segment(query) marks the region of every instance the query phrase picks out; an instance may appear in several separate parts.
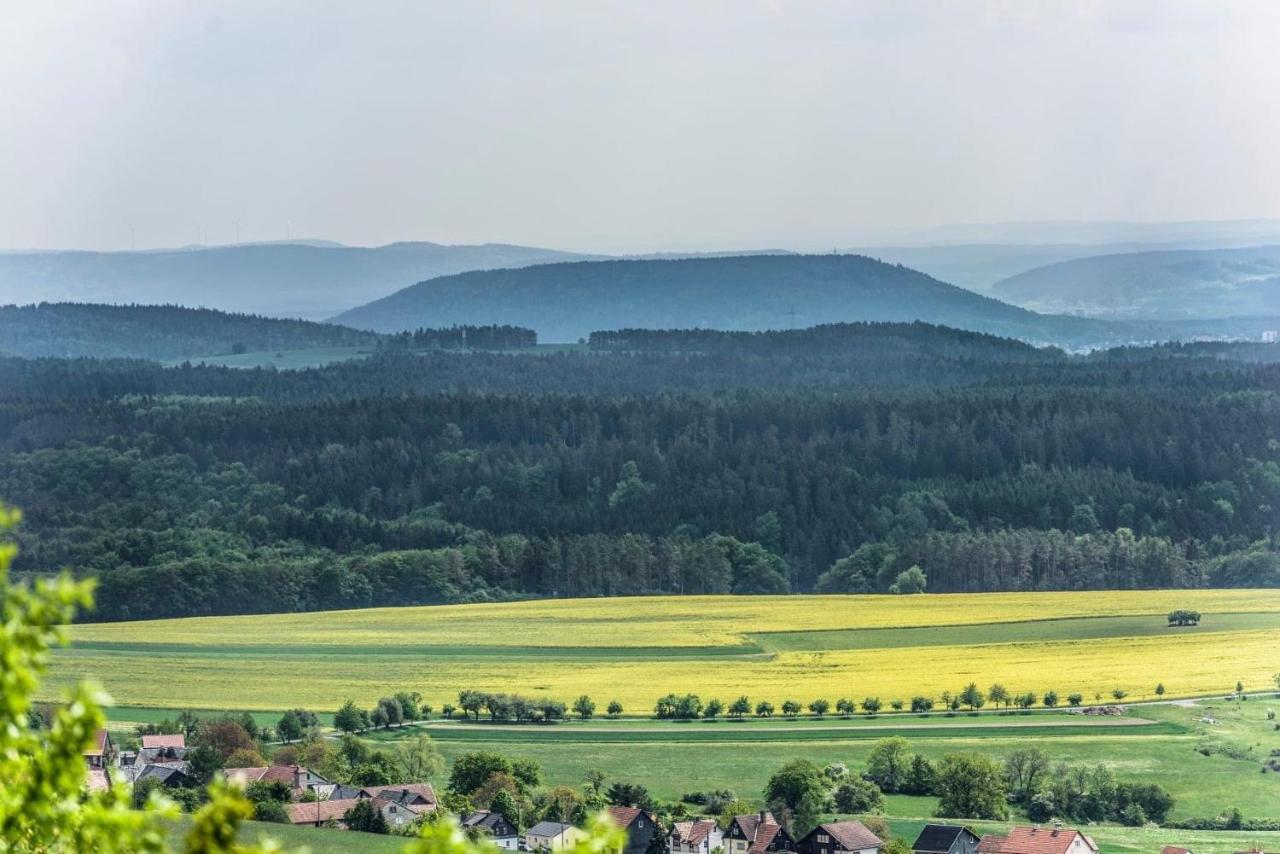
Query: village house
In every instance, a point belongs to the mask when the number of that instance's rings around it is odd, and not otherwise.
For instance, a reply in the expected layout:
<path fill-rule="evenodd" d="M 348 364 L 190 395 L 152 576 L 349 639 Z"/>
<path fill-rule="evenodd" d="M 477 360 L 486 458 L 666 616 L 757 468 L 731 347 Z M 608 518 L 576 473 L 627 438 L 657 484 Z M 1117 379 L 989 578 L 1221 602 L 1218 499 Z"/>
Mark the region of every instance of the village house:
<path fill-rule="evenodd" d="M 617 827 L 623 830 L 627 836 L 627 842 L 618 854 L 645 854 L 657 830 L 657 823 L 652 815 L 636 807 L 610 806 L 607 811 L 609 817 Z"/>
<path fill-rule="evenodd" d="M 1175 846 L 1169 845 L 1162 848 L 1160 854 L 1193 854 L 1192 850 L 1184 847 Z"/>
<path fill-rule="evenodd" d="M 186 750 L 185 736 L 180 733 L 177 734 L 150 734 L 141 736 L 141 750 L 179 749 Z"/>
<path fill-rule="evenodd" d="M 190 775 L 190 766 L 184 762 L 174 763 L 156 763 L 134 766 L 137 772 L 130 776 L 130 781 L 134 784 L 150 779 L 157 779 L 164 788 L 188 788 L 196 786 L 196 781 Z"/>
<path fill-rule="evenodd" d="M 423 815 L 437 810 L 438 804 L 432 785 L 428 783 L 400 784 L 366 787 L 361 788 L 359 797 L 380 798 L 398 805 L 416 815 Z"/>
<path fill-rule="evenodd" d="M 1048 828 L 1034 827 L 1013 827 L 1006 836 L 991 835 L 983 836 L 977 850 L 978 854 L 1098 854 L 1099 849 L 1092 839 L 1075 830 L 1054 825 Z"/>
<path fill-rule="evenodd" d="M 981 839 L 967 827 L 941 824 L 926 824 L 912 846 L 913 854 L 976 854 Z"/>
<path fill-rule="evenodd" d="M 796 850 L 800 854 L 880 854 L 885 843 L 858 820 L 819 824 L 797 843 Z"/>
<path fill-rule="evenodd" d="M 675 822 L 667 843 L 670 854 L 709 854 L 723 845 L 723 835 L 715 821 L 708 819 Z"/>
<path fill-rule="evenodd" d="M 284 782 L 291 789 L 294 800 L 298 800 L 306 790 L 317 792 L 317 787 L 334 786 L 331 781 L 299 765 L 280 765 L 276 766 L 232 768 L 223 769 L 223 773 L 229 783 L 244 788 L 255 782 Z"/>
<path fill-rule="evenodd" d="M 574 845 L 577 841 L 585 836 L 584 832 L 570 824 L 551 821 L 542 821 L 527 830 L 524 837 L 526 851 L 561 851 Z"/>
<path fill-rule="evenodd" d="M 92 746 L 83 752 L 87 766 L 91 769 L 106 769 L 113 764 L 116 754 L 116 750 L 107 729 L 100 729 L 95 732 Z"/>
<path fill-rule="evenodd" d="M 141 748 L 128 764 L 141 764 L 166 763 L 184 760 L 187 752 L 185 737 L 181 734 L 156 734 L 141 736 Z M 125 756 L 121 753 L 121 765 L 126 764 Z"/>
<path fill-rule="evenodd" d="M 496 846 L 501 849 L 515 851 L 519 846 L 519 837 L 517 829 L 500 813 L 487 810 L 478 810 L 470 813 L 461 820 L 462 829 L 486 836 Z"/>
<path fill-rule="evenodd" d="M 770 812 L 763 810 L 755 814 L 735 816 L 722 837 L 726 854 L 763 854 L 767 852 L 795 851 L 795 841 Z"/>

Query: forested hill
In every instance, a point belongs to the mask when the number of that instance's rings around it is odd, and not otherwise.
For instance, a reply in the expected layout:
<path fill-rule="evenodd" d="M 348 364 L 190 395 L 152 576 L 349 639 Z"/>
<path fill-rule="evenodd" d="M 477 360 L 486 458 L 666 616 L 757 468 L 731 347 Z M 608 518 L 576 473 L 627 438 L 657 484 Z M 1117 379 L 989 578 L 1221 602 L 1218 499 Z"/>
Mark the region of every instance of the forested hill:
<path fill-rule="evenodd" d="M 886 591 L 904 570 L 918 564 L 933 591 L 1280 585 L 1275 507 L 1280 506 L 1280 365 L 1254 362 L 1256 348 L 1135 348 L 1083 357 L 921 324 L 835 326 L 760 335 L 698 332 L 602 332 L 592 353 L 387 351 L 362 360 L 302 371 L 247 370 L 123 361 L 0 358 L 0 498 L 24 507 L 19 572 L 44 573 L 63 567 L 100 576 L 98 618 L 112 619 L 536 597 L 694 592 Z"/>
<path fill-rule="evenodd" d="M 556 260 L 592 257 L 546 249 L 502 244 L 444 245 L 427 242 L 396 243 L 378 247 L 357 247 L 299 242 L 131 252 L 0 252 L 0 303 L 32 301 L 173 304 L 317 319 L 427 278 L 470 270 L 517 266 Z"/>
<path fill-rule="evenodd" d="M 377 344 L 380 335 L 337 325 L 163 305 L 103 305 L 72 303 L 43 303 L 23 306 L 0 306 L 0 353 L 30 357 L 88 357 L 172 360 L 237 352 Z"/>
<path fill-rule="evenodd" d="M 1039 267 L 1005 278 L 992 286 L 994 296 L 1040 311 L 1083 313 L 1096 316 L 1127 318 L 1140 317 L 1170 319 L 1246 316 L 1280 317 L 1280 245 L 1243 248 L 1136 252 L 1075 259 Z"/>
<path fill-rule="evenodd" d="M 513 270 L 478 271 L 424 281 L 333 318 L 337 322 L 384 333 L 422 325 L 438 326 L 459 323 L 515 323 L 536 329 L 542 341 L 576 341 L 600 329 L 639 328 L 661 329 L 702 327 L 726 330 L 764 330 L 842 321 L 923 321 L 1039 342 L 1078 346 L 1117 342 L 1125 336 L 1101 321 L 1042 316 L 938 281 L 916 271 L 855 255 L 767 255 L 761 256 L 637 261 L 604 261 L 545 264 Z"/>

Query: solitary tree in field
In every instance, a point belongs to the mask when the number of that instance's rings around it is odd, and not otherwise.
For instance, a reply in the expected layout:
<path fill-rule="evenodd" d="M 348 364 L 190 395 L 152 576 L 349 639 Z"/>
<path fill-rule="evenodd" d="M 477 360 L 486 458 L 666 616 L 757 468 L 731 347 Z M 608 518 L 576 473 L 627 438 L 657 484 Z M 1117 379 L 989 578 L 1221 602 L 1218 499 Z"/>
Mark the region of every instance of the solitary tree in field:
<path fill-rule="evenodd" d="M 793 718 L 797 716 L 801 710 L 801 706 L 799 702 L 792 700 L 785 700 L 782 704 L 781 709 L 785 717 Z"/>
<path fill-rule="evenodd" d="M 1237 681 L 1235 690 L 1236 694 L 1241 695 L 1244 693 L 1244 687 L 1242 681 Z"/>
<path fill-rule="evenodd" d="M 904 701 L 901 699 L 895 699 L 890 702 L 891 707 L 895 712 L 903 710 L 904 705 Z"/>
<path fill-rule="evenodd" d="M 846 698 L 839 698 L 835 705 L 837 713 L 847 718 L 856 711 L 856 705 L 853 700 Z"/>
<path fill-rule="evenodd" d="M 721 713 L 724 707 L 723 703 L 717 698 L 712 698 L 707 701 L 702 713 L 704 717 L 710 720 L 715 720 Z"/>
<path fill-rule="evenodd" d="M 611 700 L 607 708 L 607 714 L 612 718 L 616 718 L 622 714 L 623 710 L 622 704 L 616 700 Z"/>
<path fill-rule="evenodd" d="M 1028 691 L 1017 696 L 1015 702 L 1018 707 L 1024 711 L 1029 709 L 1037 703 L 1037 695 L 1033 692 Z"/>
<path fill-rule="evenodd" d="M 1008 706 L 1010 701 L 1010 695 L 1006 688 L 1000 683 L 995 683 L 988 689 L 988 698 L 993 706 Z"/>
<path fill-rule="evenodd" d="M 820 718 L 824 716 L 830 707 L 829 702 L 825 699 L 820 698 L 812 701 L 808 704 L 808 708 L 813 715 Z"/>
<path fill-rule="evenodd" d="M 772 703 L 768 701 L 761 701 L 755 705 L 755 714 L 759 717 L 771 717 L 774 713 L 774 707 Z"/>
<path fill-rule="evenodd" d="M 573 711 L 582 720 L 588 720 L 594 715 L 596 708 L 596 704 L 586 695 L 582 695 L 576 699 L 573 705 Z"/>
<path fill-rule="evenodd" d="M 1083 695 L 1079 693 L 1072 693 L 1068 695 L 1068 702 L 1070 706 L 1077 707 L 1083 704 Z"/>
<path fill-rule="evenodd" d="M 1156 696 L 1162 698 L 1165 693 L 1165 687 L 1162 683 L 1158 683 L 1154 690 Z"/>
<path fill-rule="evenodd" d="M 446 719 L 452 719 L 452 716 L 456 709 L 452 703 L 445 703 L 442 707 L 442 713 Z"/>
<path fill-rule="evenodd" d="M 1121 689 L 1116 689 L 1111 692 L 1111 696 L 1118 702 L 1122 701 L 1128 695 L 1126 690 Z"/>
<path fill-rule="evenodd" d="M 878 713 L 881 707 L 881 701 L 879 697 L 866 697 L 861 704 L 862 708 L 866 711 L 869 716 L 873 716 Z"/>
<path fill-rule="evenodd" d="M 1057 706 L 1059 698 L 1057 692 L 1050 690 L 1043 695 L 1043 705 L 1047 708 L 1053 708 Z"/>
<path fill-rule="evenodd" d="M 751 712 L 751 705 L 749 700 L 745 695 L 739 697 L 731 703 L 728 709 L 729 716 L 735 719 L 740 719 Z"/>

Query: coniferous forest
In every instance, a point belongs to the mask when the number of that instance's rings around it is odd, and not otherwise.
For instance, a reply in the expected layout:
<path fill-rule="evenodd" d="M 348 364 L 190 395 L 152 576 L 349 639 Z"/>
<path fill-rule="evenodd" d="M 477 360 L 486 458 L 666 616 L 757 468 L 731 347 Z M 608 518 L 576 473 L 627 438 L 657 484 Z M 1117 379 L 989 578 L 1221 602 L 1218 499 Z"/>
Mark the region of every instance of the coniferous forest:
<path fill-rule="evenodd" d="M 302 371 L 249 370 L 118 360 L 0 359 L 0 495 L 25 510 L 18 571 L 36 575 L 65 567 L 101 578 L 96 620 L 556 596 L 686 593 L 884 592 L 902 589 L 903 572 L 919 566 L 931 592 L 959 591 L 1280 585 L 1280 367 L 1268 346 L 1164 346 L 1074 356 L 990 336 L 919 324 L 850 324 L 774 333 L 601 331 L 579 352 L 458 352 L 385 347 L 368 359 Z"/>

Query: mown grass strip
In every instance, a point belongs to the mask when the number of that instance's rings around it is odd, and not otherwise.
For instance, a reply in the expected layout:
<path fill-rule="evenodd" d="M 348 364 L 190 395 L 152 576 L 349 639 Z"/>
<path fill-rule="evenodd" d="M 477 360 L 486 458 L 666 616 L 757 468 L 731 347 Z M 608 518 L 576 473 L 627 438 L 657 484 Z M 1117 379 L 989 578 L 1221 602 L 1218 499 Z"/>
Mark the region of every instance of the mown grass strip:
<path fill-rule="evenodd" d="M 440 742 L 532 743 L 537 742 L 573 743 L 721 743 L 874 740 L 900 734 L 912 739 L 943 738 L 1016 738 L 1092 736 L 1153 736 L 1186 734 L 1187 728 L 1175 723 L 1165 721 L 1140 724 L 993 725 L 889 726 L 882 728 L 860 727 L 829 727 L 818 729 L 752 727 L 725 722 L 710 725 L 692 722 L 684 729 L 677 727 L 645 730 L 619 727 L 615 730 L 532 725 L 501 727 L 470 726 L 462 725 L 413 727 L 370 733 L 367 738 L 377 741 L 394 741 L 423 730 Z"/>

